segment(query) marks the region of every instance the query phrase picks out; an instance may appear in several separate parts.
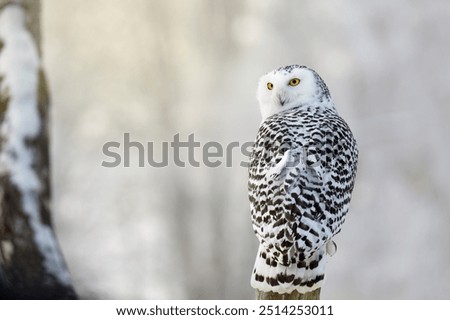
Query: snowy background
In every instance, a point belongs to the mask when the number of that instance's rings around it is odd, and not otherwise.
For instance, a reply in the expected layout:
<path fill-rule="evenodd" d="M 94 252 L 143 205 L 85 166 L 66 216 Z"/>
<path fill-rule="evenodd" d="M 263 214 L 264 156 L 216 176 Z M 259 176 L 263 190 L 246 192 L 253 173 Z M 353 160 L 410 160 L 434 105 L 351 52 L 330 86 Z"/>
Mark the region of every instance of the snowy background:
<path fill-rule="evenodd" d="M 258 77 L 273 68 L 294 63 L 307 65 L 317 70 L 327 83 L 339 111 L 349 124 L 358 140 L 360 151 L 359 172 L 350 212 L 341 234 L 337 237 L 338 251 L 329 264 L 322 299 L 450 299 L 450 125 L 450 27 L 450 4 L 447 0 L 427 1 L 320 1 L 96 0 L 44 0 L 42 20 L 44 61 L 52 98 L 52 142 L 54 217 L 58 235 L 78 292 L 82 298 L 119 299 L 252 299 L 255 293 L 248 283 L 258 244 L 251 228 L 246 188 L 247 170 L 237 165 L 244 157 L 235 152 L 235 165 L 231 167 L 139 168 L 136 151 L 129 168 L 103 168 L 102 145 L 108 141 L 123 142 L 123 133 L 130 133 L 132 141 L 154 142 L 158 153 L 161 141 L 171 141 L 177 132 L 184 141 L 192 132 L 199 142 L 218 141 L 225 145 L 233 141 L 241 143 L 254 140 L 260 120 L 255 94 Z"/>

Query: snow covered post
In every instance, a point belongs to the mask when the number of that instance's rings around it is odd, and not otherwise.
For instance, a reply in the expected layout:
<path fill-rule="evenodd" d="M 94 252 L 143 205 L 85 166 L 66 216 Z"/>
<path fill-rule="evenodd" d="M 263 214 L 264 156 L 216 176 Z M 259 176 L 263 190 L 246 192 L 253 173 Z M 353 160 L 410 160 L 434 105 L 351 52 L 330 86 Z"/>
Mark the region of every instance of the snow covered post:
<path fill-rule="evenodd" d="M 76 298 L 69 273 L 60 250 L 51 222 L 50 193 L 50 177 L 48 131 L 48 108 L 49 104 L 45 79 L 41 65 L 40 53 L 39 14 L 40 4 L 39 0 L 0 0 L 0 298 L 43 299 L 65 299 Z"/>

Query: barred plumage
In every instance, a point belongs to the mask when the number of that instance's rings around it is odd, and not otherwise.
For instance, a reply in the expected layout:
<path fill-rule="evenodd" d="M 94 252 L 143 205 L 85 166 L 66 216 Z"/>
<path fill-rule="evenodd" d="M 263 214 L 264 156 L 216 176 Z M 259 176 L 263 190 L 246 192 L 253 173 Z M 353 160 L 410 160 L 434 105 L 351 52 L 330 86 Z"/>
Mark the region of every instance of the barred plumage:
<path fill-rule="evenodd" d="M 258 94 L 263 120 L 259 129 L 251 158 L 248 187 L 253 227 L 260 244 L 251 281 L 252 287 L 266 292 L 289 293 L 296 290 L 302 293 L 312 291 L 321 286 L 325 275 L 326 253 L 332 254 L 337 249 L 332 239 L 340 230 L 348 210 L 355 179 L 358 153 L 355 140 L 347 124 L 337 113 L 326 85 L 316 72 L 303 66 L 294 65 L 278 69 L 262 77 L 259 85 Z"/>

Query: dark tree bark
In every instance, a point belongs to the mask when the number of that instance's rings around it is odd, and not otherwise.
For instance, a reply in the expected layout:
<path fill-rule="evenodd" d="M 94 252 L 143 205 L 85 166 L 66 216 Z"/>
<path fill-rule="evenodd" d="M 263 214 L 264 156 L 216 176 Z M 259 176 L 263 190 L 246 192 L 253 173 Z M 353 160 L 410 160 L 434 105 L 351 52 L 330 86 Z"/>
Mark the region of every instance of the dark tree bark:
<path fill-rule="evenodd" d="M 76 297 L 69 274 L 52 227 L 50 201 L 51 203 L 48 127 L 49 100 L 45 77 L 41 66 L 39 22 L 40 0 L 0 0 L 0 297 L 15 299 L 71 299 Z"/>

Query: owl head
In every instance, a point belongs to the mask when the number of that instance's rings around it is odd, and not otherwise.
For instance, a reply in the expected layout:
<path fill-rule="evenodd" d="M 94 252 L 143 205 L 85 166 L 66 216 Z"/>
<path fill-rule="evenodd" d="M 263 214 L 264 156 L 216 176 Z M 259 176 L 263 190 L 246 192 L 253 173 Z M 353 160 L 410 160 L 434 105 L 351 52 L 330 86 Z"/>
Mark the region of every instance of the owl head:
<path fill-rule="evenodd" d="M 293 65 L 289 65 L 272 71 L 262 76 L 259 81 L 257 93 L 257 98 L 259 102 L 261 113 L 264 120 L 274 114 L 285 111 L 292 108 L 304 105 L 308 106 L 321 104 L 332 107 L 331 97 L 328 89 L 326 85 L 319 75 L 313 70 L 305 66 Z"/>

